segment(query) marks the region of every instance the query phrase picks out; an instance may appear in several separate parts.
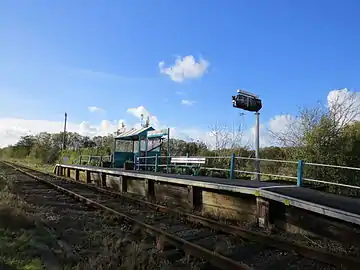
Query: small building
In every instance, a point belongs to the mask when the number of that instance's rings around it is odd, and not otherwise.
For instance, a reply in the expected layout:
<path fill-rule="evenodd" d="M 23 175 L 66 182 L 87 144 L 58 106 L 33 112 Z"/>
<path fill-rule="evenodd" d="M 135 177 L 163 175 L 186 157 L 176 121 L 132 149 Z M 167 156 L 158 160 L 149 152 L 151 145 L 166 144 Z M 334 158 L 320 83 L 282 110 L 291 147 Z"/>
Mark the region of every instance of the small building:
<path fill-rule="evenodd" d="M 124 168 L 126 163 L 134 169 L 141 169 L 141 167 L 152 166 L 155 164 L 155 156 L 161 156 L 162 146 L 165 138 L 169 143 L 169 129 L 155 130 L 153 127 L 149 126 L 147 127 L 143 127 L 139 129 L 131 129 L 120 134 L 115 137 L 114 142 L 114 146 L 112 158 L 112 166 L 118 168 Z"/>

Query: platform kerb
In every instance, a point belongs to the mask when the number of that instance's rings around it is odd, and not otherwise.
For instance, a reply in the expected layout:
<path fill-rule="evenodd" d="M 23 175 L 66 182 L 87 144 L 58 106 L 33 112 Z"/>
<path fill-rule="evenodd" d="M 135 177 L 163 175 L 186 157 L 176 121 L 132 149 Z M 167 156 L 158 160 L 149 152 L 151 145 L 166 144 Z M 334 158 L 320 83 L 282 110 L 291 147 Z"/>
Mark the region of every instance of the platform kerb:
<path fill-rule="evenodd" d="M 202 205 L 202 189 L 198 187 L 194 186 L 187 186 L 188 192 L 188 197 L 189 207 L 195 210 L 200 210 Z"/>
<path fill-rule="evenodd" d="M 268 229 L 270 224 L 270 211 L 269 206 L 270 208 L 270 204 L 268 200 L 260 197 L 256 197 L 257 209 L 257 214 L 256 214 L 258 222 L 259 227 Z"/>
<path fill-rule="evenodd" d="M 162 182 L 154 181 L 154 185 L 155 197 L 156 201 L 165 203 L 166 204 L 171 207 L 177 207 L 185 209 L 183 210 L 187 210 L 191 207 L 189 203 L 189 191 L 187 187 L 187 185 L 173 184 Z"/>
<path fill-rule="evenodd" d="M 151 201 L 155 200 L 155 190 L 154 181 L 150 179 L 145 179 L 145 185 L 146 193 L 146 197 L 147 197 L 149 201 Z"/>
<path fill-rule="evenodd" d="M 107 185 L 106 184 L 106 180 L 107 176 L 106 173 L 102 172 L 100 178 L 101 176 L 101 185 L 102 187 L 106 187 Z"/>
<path fill-rule="evenodd" d="M 127 192 L 135 195 L 139 195 L 143 197 L 145 197 L 147 196 L 147 192 L 146 179 L 141 179 L 130 177 L 125 177 L 127 186 Z"/>
<path fill-rule="evenodd" d="M 91 182 L 91 171 L 87 170 L 86 173 L 86 183 L 90 184 Z"/>
<path fill-rule="evenodd" d="M 77 169 L 75 169 L 75 179 L 76 181 L 80 181 L 80 171 Z"/>
<path fill-rule="evenodd" d="M 246 219 L 253 219 L 255 223 L 259 223 L 258 216 L 264 219 L 264 226 L 266 222 L 273 223 L 273 213 L 279 209 L 272 210 L 272 204 L 277 202 L 283 205 L 295 207 L 303 211 L 308 211 L 339 220 L 340 221 L 360 225 L 360 215 L 356 212 L 350 212 L 315 203 L 310 200 L 301 199 L 296 197 L 298 193 L 295 190 L 292 197 L 283 195 L 279 192 L 291 186 L 281 185 L 274 185 L 270 183 L 245 180 L 230 181 L 225 179 L 207 177 L 164 174 L 151 172 L 133 171 L 126 171 L 121 169 L 96 167 L 80 165 L 71 165 L 57 164 L 57 172 L 62 171 L 62 168 L 71 168 L 86 172 L 106 173 L 107 177 L 107 185 L 123 192 L 137 193 L 139 191 L 144 197 L 149 191 L 149 187 L 145 183 L 145 179 L 153 181 L 155 197 L 157 201 L 168 202 L 177 206 L 185 206 L 192 202 L 188 188 L 190 186 L 200 189 L 202 194 L 201 199 L 201 205 L 202 213 L 225 218 L 229 218 L 231 216 L 236 219 L 243 217 Z M 259 211 L 258 208 L 257 196 L 270 202 L 269 206 L 265 205 L 259 201 Z M 261 211 L 261 207 L 269 208 L 269 218 L 265 214 L 260 216 Z M 292 184 L 291 188 L 303 189 Z"/>

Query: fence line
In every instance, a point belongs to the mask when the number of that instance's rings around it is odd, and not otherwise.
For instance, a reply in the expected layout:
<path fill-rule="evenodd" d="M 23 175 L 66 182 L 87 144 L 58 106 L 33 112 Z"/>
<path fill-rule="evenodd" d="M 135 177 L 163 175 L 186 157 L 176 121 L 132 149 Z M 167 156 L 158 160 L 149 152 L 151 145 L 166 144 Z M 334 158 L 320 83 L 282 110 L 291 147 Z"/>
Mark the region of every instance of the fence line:
<path fill-rule="evenodd" d="M 161 158 L 166 158 L 167 164 L 156 164 L 151 166 L 146 165 L 150 167 L 160 168 L 167 167 L 165 168 L 182 167 L 196 167 L 200 170 L 216 171 L 229 172 L 229 177 L 227 178 L 234 179 L 234 173 L 241 173 L 253 175 L 258 175 L 272 177 L 276 177 L 284 179 L 296 180 L 296 184 L 300 187 L 304 185 L 304 181 L 309 182 L 320 183 L 324 184 L 329 185 L 339 186 L 349 188 L 360 189 L 360 186 L 345 184 L 338 183 L 329 181 L 306 178 L 303 175 L 305 166 L 313 166 L 334 168 L 343 169 L 347 169 L 356 171 L 360 171 L 360 168 L 344 166 L 326 164 L 316 163 L 309 163 L 302 160 L 297 161 L 291 160 L 283 160 L 271 159 L 246 157 L 236 156 L 235 155 L 229 156 L 185 156 L 161 156 L 143 157 L 139 157 L 139 160 L 144 159 L 155 159 L 155 163 Z M 236 163 L 241 160 L 246 160 L 259 161 L 261 166 L 264 162 L 283 163 L 281 164 L 297 165 L 297 167 L 294 171 L 294 176 L 290 175 L 269 173 L 252 171 L 237 168 L 235 167 L 240 164 Z M 211 166 L 212 167 L 202 166 L 197 164 L 190 166 L 187 164 L 191 164 L 191 161 L 188 162 L 184 161 L 185 165 L 181 165 L 169 163 L 169 159 L 174 158 L 205 158 L 206 165 L 211 160 L 229 159 L 230 164 L 224 163 L 223 166 L 229 165 L 229 168 L 222 168 Z M 245 167 L 249 165 L 248 163 Z"/>
<path fill-rule="evenodd" d="M 265 176 L 270 177 L 277 177 L 281 179 L 285 179 L 296 180 L 296 184 L 300 187 L 304 185 L 304 182 L 319 183 L 353 189 L 360 190 L 360 186 L 333 182 L 305 177 L 303 176 L 305 167 L 319 167 L 352 170 L 360 173 L 360 168 L 354 167 L 336 165 L 308 162 L 301 160 L 296 161 L 292 160 L 283 160 L 247 157 L 235 156 L 234 154 L 231 156 L 167 156 L 162 155 L 139 157 L 134 161 L 137 169 L 143 168 L 153 170 L 156 172 L 161 168 L 165 168 L 168 173 L 170 168 L 179 167 L 196 168 L 199 170 L 226 172 L 230 175 L 226 176 L 230 179 L 235 179 L 235 173 Z M 250 165 L 254 167 L 254 164 L 245 163 L 241 165 L 237 162 L 242 160 L 247 161 L 258 161 L 262 165 L 270 162 L 277 163 L 297 165 L 297 168 L 293 170 L 294 172 L 294 176 L 290 175 L 269 173 L 258 171 L 250 171 L 245 169 Z M 87 163 L 96 160 L 99 164 L 105 161 L 112 162 L 113 160 L 113 155 L 108 155 L 104 156 L 98 155 L 81 155 L 79 160 L 81 165 L 83 160 Z M 205 164 L 192 164 L 190 159 L 188 162 L 184 161 L 184 165 L 175 164 L 171 162 L 171 158 L 205 158 Z M 228 160 L 218 167 L 219 163 L 216 163 L 216 160 Z M 165 159 L 166 164 L 159 164 L 164 162 Z M 211 166 L 202 166 L 207 164 Z M 144 164 L 140 162 L 144 160 Z M 228 168 L 223 167 L 228 165 Z"/>
<path fill-rule="evenodd" d="M 333 165 L 317 163 L 313 163 L 305 162 L 306 165 L 314 166 L 325 167 L 337 168 L 344 169 L 355 170 L 360 171 L 360 168 L 354 167 L 343 166 L 337 165 Z"/>
<path fill-rule="evenodd" d="M 284 160 L 270 159 L 266 159 L 258 158 L 260 159 L 255 158 L 245 157 L 235 157 L 235 159 L 251 160 L 258 161 L 263 161 L 274 162 L 295 164 L 299 163 L 296 161 L 290 161 Z"/>
<path fill-rule="evenodd" d="M 331 183 L 331 185 L 340 186 L 350 188 L 359 189 L 360 191 L 360 186 L 356 186 L 345 184 L 333 182 L 329 182 L 321 180 L 312 179 L 308 178 L 303 178 L 303 180 L 316 183 L 320 183 L 327 184 Z"/>

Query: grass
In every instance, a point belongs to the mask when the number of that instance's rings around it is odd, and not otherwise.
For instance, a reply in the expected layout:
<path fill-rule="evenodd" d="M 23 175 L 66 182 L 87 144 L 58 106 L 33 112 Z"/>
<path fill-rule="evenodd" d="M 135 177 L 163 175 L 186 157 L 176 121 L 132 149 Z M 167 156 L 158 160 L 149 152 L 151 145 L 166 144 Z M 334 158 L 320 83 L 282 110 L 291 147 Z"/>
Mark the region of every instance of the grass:
<path fill-rule="evenodd" d="M 19 270 L 17 269 L 30 270 L 43 269 L 40 250 L 38 248 L 39 244 L 49 246 L 54 244 L 52 239 L 46 231 L 39 226 L 39 222 L 33 217 L 26 214 L 26 203 L 17 198 L 11 191 L 11 182 L 0 170 L 0 269 Z"/>
<path fill-rule="evenodd" d="M 27 158 L 23 159 L 7 159 L 7 161 L 12 162 L 16 164 L 22 165 L 30 168 L 38 170 L 44 172 L 48 173 L 52 173 L 54 169 L 54 165 L 50 164 L 44 164 L 39 161 L 34 160 L 32 159 Z"/>

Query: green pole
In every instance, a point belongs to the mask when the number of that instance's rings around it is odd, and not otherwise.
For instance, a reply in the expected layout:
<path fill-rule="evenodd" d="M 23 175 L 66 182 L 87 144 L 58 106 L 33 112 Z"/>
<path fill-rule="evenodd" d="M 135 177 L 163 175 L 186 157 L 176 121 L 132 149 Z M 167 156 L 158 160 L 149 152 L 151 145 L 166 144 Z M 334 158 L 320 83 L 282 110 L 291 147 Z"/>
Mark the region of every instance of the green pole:
<path fill-rule="evenodd" d="M 168 135 L 167 133 L 168 137 L 167 142 L 167 157 L 168 155 L 167 160 L 167 172 L 169 172 L 168 169 L 169 162 L 170 156 L 170 128 L 168 128 L 168 133 L 167 131 Z"/>
<path fill-rule="evenodd" d="M 116 145 L 116 139 L 114 138 L 113 150 L 112 161 L 111 159 L 112 167 L 115 167 L 115 159 Z"/>
<path fill-rule="evenodd" d="M 235 161 L 235 154 L 233 153 L 231 157 L 230 168 L 230 173 L 229 177 L 230 175 L 230 179 L 231 181 L 234 177 L 234 173 Z"/>
<path fill-rule="evenodd" d="M 158 154 L 156 154 L 155 163 L 155 172 L 159 171 L 158 170 Z"/>
<path fill-rule="evenodd" d="M 305 162 L 303 160 L 299 160 L 298 162 L 297 173 L 297 186 L 299 187 L 303 186 L 303 176 L 304 166 Z"/>
<path fill-rule="evenodd" d="M 139 136 L 138 149 L 137 158 L 138 156 L 138 163 L 139 161 L 138 165 L 138 169 L 140 169 L 140 158 L 141 144 L 141 136 Z"/>

